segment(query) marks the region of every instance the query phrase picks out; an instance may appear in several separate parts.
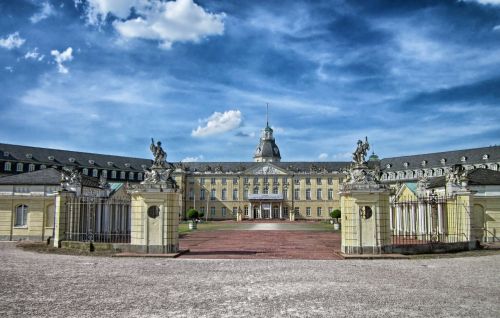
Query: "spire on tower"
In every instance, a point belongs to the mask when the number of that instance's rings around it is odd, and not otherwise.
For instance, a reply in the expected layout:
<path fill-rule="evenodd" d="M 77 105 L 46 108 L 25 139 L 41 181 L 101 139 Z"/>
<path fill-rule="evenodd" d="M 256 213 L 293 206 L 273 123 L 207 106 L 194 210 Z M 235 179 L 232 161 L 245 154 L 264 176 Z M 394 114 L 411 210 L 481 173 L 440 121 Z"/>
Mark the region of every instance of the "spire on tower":
<path fill-rule="evenodd" d="M 266 105 L 266 127 L 269 127 L 268 120 L 269 119 L 268 112 L 268 106 L 269 106 L 267 102 Z"/>

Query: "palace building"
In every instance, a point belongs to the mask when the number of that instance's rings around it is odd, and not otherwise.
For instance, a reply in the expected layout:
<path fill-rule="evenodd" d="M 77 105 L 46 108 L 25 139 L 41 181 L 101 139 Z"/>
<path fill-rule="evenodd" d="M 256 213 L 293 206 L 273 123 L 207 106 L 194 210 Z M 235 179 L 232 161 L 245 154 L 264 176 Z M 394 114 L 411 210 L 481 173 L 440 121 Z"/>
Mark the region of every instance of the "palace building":
<path fill-rule="evenodd" d="M 235 219 L 239 212 L 245 219 L 281 219 L 328 220 L 330 212 L 340 207 L 340 185 L 351 162 L 284 162 L 272 129 L 267 122 L 253 156 L 253 161 L 239 162 L 197 162 L 175 163 L 172 174 L 182 195 L 181 210 L 184 214 L 190 207 L 204 213 L 207 220 L 224 220 Z M 144 180 L 146 171 L 152 164 L 152 160 L 136 158 L 7 144 L 0 144 L 0 213 L 0 237 L 21 237 L 32 226 L 45 229 L 48 234 L 51 226 L 50 215 L 54 205 L 51 201 L 57 191 L 61 190 L 57 180 L 57 171 L 70 167 L 87 180 L 105 179 L 116 188 L 126 189 L 128 184 L 139 183 Z M 450 172 L 453 166 L 460 164 L 467 170 L 481 169 L 485 171 L 500 171 L 500 145 L 480 148 L 381 159 L 373 153 L 366 164 L 376 170 L 381 182 L 395 185 L 407 184 L 410 189 L 417 180 L 425 177 L 429 179 L 440 178 Z M 120 196 L 126 195 L 126 191 L 122 190 Z M 34 204 L 36 197 L 40 202 Z M 110 196 L 115 192 L 107 191 Z"/>

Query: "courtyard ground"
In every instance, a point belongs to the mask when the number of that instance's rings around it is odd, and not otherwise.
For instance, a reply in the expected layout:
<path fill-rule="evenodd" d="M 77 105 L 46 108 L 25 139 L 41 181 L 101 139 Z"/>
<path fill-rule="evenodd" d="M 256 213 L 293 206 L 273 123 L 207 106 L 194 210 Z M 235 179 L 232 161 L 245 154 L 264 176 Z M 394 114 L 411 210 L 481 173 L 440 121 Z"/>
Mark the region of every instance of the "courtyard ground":
<path fill-rule="evenodd" d="M 500 255 L 443 259 L 391 260 L 289 260 L 267 259 L 207 259 L 122 258 L 42 254 L 15 248 L 14 243 L 1 242 L 0 249 L 0 317 L 496 317 L 500 316 Z"/>
<path fill-rule="evenodd" d="M 333 225 L 317 222 L 244 222 L 238 223 L 230 221 L 220 222 L 203 223 L 199 225 L 199 230 L 188 232 L 181 234 L 180 249 L 189 249 L 189 253 L 183 254 L 181 258 L 197 258 L 210 259 L 221 258 L 225 259 L 244 258 L 271 259 L 275 258 L 282 259 L 342 259 L 339 255 L 340 249 L 340 231 L 333 231 Z"/>

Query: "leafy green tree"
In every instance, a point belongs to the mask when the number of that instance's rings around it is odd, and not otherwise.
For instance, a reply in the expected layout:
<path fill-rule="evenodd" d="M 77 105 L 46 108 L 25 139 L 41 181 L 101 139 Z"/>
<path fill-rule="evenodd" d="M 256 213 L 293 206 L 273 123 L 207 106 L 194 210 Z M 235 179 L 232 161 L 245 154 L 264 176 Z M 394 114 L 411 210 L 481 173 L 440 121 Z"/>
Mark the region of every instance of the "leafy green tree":
<path fill-rule="evenodd" d="M 186 214 L 188 219 L 194 220 L 198 218 L 199 217 L 199 213 L 196 209 L 192 208 L 193 209 L 189 209 Z"/>
<path fill-rule="evenodd" d="M 331 212 L 330 213 L 330 217 L 336 220 L 337 224 L 338 222 L 338 220 L 341 216 L 341 211 L 340 209 L 336 209 Z"/>

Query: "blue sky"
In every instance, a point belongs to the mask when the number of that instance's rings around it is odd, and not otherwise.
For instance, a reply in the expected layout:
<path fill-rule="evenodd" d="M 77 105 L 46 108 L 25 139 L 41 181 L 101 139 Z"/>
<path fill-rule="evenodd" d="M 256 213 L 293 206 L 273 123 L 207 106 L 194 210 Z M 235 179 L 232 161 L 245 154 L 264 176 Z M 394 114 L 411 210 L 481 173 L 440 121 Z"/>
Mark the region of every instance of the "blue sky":
<path fill-rule="evenodd" d="M 163 141 L 169 161 L 250 161 L 265 123 L 265 105 L 269 102 L 269 117 L 284 161 L 348 161 L 357 140 L 366 136 L 379 156 L 386 157 L 487 146 L 500 143 L 500 0 L 458 1 L 262 1 L 46 0 L 0 0 L 0 107 L 1 113 L 0 142 L 148 158 L 150 137 Z"/>

